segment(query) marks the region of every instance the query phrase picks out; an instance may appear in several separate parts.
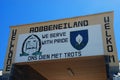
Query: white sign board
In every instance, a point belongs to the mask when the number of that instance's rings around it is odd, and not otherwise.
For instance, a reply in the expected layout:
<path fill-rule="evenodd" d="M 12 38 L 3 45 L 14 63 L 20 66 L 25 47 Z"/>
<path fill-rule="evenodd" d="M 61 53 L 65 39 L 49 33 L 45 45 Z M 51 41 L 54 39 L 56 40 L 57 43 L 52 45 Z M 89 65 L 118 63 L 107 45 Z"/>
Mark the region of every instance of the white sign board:
<path fill-rule="evenodd" d="M 66 29 L 51 31 L 32 33 L 24 34 L 20 34 L 18 38 L 16 54 L 15 59 L 15 63 L 22 62 L 27 62 L 43 60 L 61 59 L 64 58 L 72 58 L 84 56 L 91 56 L 100 55 L 104 55 L 103 41 L 102 38 L 102 29 L 101 25 L 92 25 L 94 26 L 82 27 Z"/>

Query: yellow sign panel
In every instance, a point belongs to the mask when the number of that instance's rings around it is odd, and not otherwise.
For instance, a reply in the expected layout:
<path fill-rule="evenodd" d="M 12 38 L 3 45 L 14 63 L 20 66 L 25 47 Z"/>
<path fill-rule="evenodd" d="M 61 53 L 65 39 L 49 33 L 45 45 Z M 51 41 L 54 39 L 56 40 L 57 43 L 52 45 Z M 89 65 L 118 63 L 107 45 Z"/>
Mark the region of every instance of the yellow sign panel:
<path fill-rule="evenodd" d="M 43 38 L 46 37 L 52 37 L 48 39 L 52 41 L 56 40 L 52 38 L 56 38 L 56 36 L 63 37 L 65 42 L 67 43 L 69 39 L 67 34 L 69 34 L 69 30 L 74 31 L 73 29 L 75 29 L 77 32 L 77 28 L 78 30 L 87 29 L 93 31 L 93 32 L 89 33 L 91 34 L 95 32 L 96 36 L 97 34 L 102 35 L 102 36 L 97 38 L 100 39 L 96 43 L 96 47 L 94 43 L 93 43 L 95 47 L 99 48 L 100 46 L 101 52 L 99 53 L 96 52 L 95 54 L 98 54 L 105 55 L 105 57 L 106 65 L 109 67 L 107 71 L 111 73 L 113 72 L 113 73 L 118 71 L 118 61 L 116 49 L 114 37 L 113 26 L 113 12 L 107 12 L 105 13 L 97 14 L 93 15 L 83 16 L 71 18 L 64 19 L 51 21 L 46 22 L 42 22 L 38 23 L 28 24 L 16 26 L 12 26 L 11 29 L 9 42 L 7 52 L 7 54 L 4 66 L 4 72 L 2 73 L 10 73 L 12 65 L 13 64 L 16 62 L 19 62 L 19 57 L 17 60 L 16 57 L 28 55 L 28 54 L 25 53 L 29 53 L 29 49 L 36 49 L 38 52 L 40 48 L 35 46 L 39 46 L 41 44 L 36 44 L 35 43 L 37 43 L 37 40 L 40 41 L 39 40 L 36 36 L 32 36 L 32 37 L 29 35 L 35 34 L 38 36 L 39 32 L 41 34 Z M 76 42 L 81 45 L 80 38 L 82 38 L 78 35 L 76 35 Z M 37 39 L 36 41 L 34 41 L 34 44 L 33 44 L 30 43 L 30 39 L 32 38 Z M 24 51 L 19 50 L 19 44 L 22 48 L 22 45 L 20 45 L 24 43 L 23 49 L 22 50 Z M 92 30 L 92 26 L 96 26 L 94 25 L 99 25 L 95 30 L 93 30 Z M 77 49 L 74 45 L 74 42 L 72 42 L 71 45 L 78 50 L 82 48 L 79 47 Z M 90 50 L 95 50 L 94 49 L 99 52 L 98 49 L 94 48 Z M 54 43 L 52 42 L 48 42 L 51 43 L 50 45 Z M 94 38 L 94 36 L 93 36 L 89 38 Z M 43 42 L 45 43 L 43 44 L 47 44 L 47 42 Z M 98 30 L 98 33 L 95 31 L 96 30 Z M 22 41 L 22 39 L 25 40 L 27 41 Z M 97 43 L 101 42 L 100 43 L 102 44 L 97 44 Z M 80 56 L 83 55 L 79 53 L 78 55 L 80 54 Z M 18 53 L 21 51 L 23 53 Z M 36 59 L 36 57 L 34 58 L 33 56 L 33 59 Z M 34 45 L 34 47 L 30 46 L 33 45 Z M 90 52 L 90 54 L 92 54 L 91 51 Z M 95 56 L 97 55 L 93 55 L 91 56 Z M 59 34 L 56 33 L 59 32 Z M 96 41 L 97 41 L 97 39 L 95 39 Z M 58 43 L 58 42 L 59 41 L 55 42 Z M 82 45 L 86 46 L 83 44 L 82 44 Z M 30 58 L 29 58 L 30 60 L 32 59 Z M 92 48 L 92 43 L 91 46 Z M 60 46 L 62 45 L 57 45 Z M 24 50 L 27 49 L 26 51 Z M 21 55 L 16 55 L 19 54 Z M 21 40 L 21 44 L 20 42 Z M 33 54 L 32 52 L 31 54 Z M 49 34 L 46 34 L 47 33 Z M 45 40 L 46 41 L 47 39 Z"/>

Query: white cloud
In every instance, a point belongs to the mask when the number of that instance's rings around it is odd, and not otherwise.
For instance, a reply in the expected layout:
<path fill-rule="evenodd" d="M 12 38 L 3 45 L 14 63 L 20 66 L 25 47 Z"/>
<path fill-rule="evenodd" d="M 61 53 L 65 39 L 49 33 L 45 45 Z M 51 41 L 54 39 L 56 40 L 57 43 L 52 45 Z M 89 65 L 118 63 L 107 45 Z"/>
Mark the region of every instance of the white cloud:
<path fill-rule="evenodd" d="M 2 71 L 0 71 L 0 77 L 2 75 Z"/>

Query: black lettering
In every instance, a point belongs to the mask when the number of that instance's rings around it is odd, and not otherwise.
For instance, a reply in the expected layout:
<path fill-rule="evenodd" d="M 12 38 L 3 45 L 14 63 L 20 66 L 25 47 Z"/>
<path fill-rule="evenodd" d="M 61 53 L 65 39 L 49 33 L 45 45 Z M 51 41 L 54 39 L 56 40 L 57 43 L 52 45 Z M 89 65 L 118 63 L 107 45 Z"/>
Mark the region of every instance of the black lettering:
<path fill-rule="evenodd" d="M 48 31 L 48 26 L 44 26 L 44 31 Z"/>
<path fill-rule="evenodd" d="M 30 28 L 29 34 L 30 33 L 34 32 L 34 28 L 32 28 L 34 27 Z"/>
<path fill-rule="evenodd" d="M 77 27 L 84 26 L 88 26 L 88 20 L 84 20 L 82 21 L 74 22 L 73 27 Z"/>
<path fill-rule="evenodd" d="M 110 22 L 109 16 L 105 17 L 104 16 L 104 21 L 105 23 Z"/>
<path fill-rule="evenodd" d="M 109 33 L 111 28 L 110 27 L 110 20 L 109 16 L 105 17 L 104 18 L 104 22 L 105 22 L 104 26 L 106 31 L 105 30 L 106 41 L 107 47 L 106 45 L 107 48 L 108 53 L 109 52 L 113 52 L 112 37 L 110 33 Z"/>
<path fill-rule="evenodd" d="M 51 54 L 51 59 L 59 58 L 58 55 L 59 54 Z"/>
<path fill-rule="evenodd" d="M 59 24 L 58 27 L 60 29 L 62 29 L 62 24 Z"/>
<path fill-rule="evenodd" d="M 7 63 L 9 66 L 11 64 L 12 60 L 13 59 L 8 58 Z"/>
<path fill-rule="evenodd" d="M 113 54 L 112 56 L 113 62 L 115 62 L 115 58 Z"/>
<path fill-rule="evenodd" d="M 81 51 L 77 52 L 70 52 L 64 53 L 65 57 L 66 58 L 70 58 L 77 57 L 81 56 Z"/>
<path fill-rule="evenodd" d="M 84 22 L 82 21 L 78 21 L 78 26 L 84 26 Z"/>
<path fill-rule="evenodd" d="M 49 25 L 49 31 L 53 30 L 53 29 L 52 25 Z"/>
<path fill-rule="evenodd" d="M 11 66 L 9 65 L 7 65 L 5 71 L 10 71 Z"/>
<path fill-rule="evenodd" d="M 46 55 L 39 55 L 39 60 L 45 60 L 43 59 L 47 60 L 45 59 L 50 59 L 50 55 L 48 54 L 44 54 Z"/>
<path fill-rule="evenodd" d="M 64 23 L 64 28 L 65 30 L 67 28 L 67 24 L 69 23 Z"/>
<path fill-rule="evenodd" d="M 88 20 L 81 20 L 83 21 L 78 21 L 71 23 L 70 22 L 66 23 L 54 24 L 50 25 L 52 24 L 48 25 L 35 27 L 31 27 L 29 32 L 31 33 L 34 32 L 38 32 L 47 31 L 54 30 L 63 29 L 77 27 L 88 26 Z"/>
<path fill-rule="evenodd" d="M 54 43 L 63 43 L 68 42 L 68 38 L 64 38 L 60 39 L 54 39 Z"/>
<path fill-rule="evenodd" d="M 37 27 L 35 27 L 34 30 L 34 32 L 38 32 L 39 28 Z"/>
<path fill-rule="evenodd" d="M 12 38 L 11 36 L 12 40 L 15 40 L 15 37 L 17 36 L 15 36 L 17 32 L 16 28 L 15 30 L 12 31 Z"/>
<path fill-rule="evenodd" d="M 109 62 L 115 62 L 115 58 L 114 55 L 110 55 L 109 58 Z"/>
<path fill-rule="evenodd" d="M 111 45 L 107 45 L 107 51 L 109 52 L 113 52 L 113 46 Z"/>
<path fill-rule="evenodd" d="M 110 33 L 109 35 L 107 30 L 106 29 L 105 34 L 106 32 L 106 37 L 111 37 Z"/>
<path fill-rule="evenodd" d="M 79 51 L 78 54 L 78 56 L 81 56 L 81 51 Z"/>
<path fill-rule="evenodd" d="M 37 56 L 28 56 L 28 61 L 37 60 Z"/>
<path fill-rule="evenodd" d="M 12 32 L 10 44 L 9 50 L 6 63 L 6 71 L 10 71 L 12 62 L 13 52 L 14 45 L 13 42 L 14 41 L 16 37 L 17 29 L 13 30 L 12 31 Z"/>
<path fill-rule="evenodd" d="M 28 61 L 32 60 L 31 59 L 30 55 L 29 57 L 28 55 Z"/>
<path fill-rule="evenodd" d="M 42 35 L 42 38 L 48 38 L 48 34 L 44 34 L 46 35 Z"/>
<path fill-rule="evenodd" d="M 56 24 L 57 25 L 53 25 L 53 30 L 57 30 L 58 29 L 58 25 Z"/>
<path fill-rule="evenodd" d="M 13 54 L 13 50 L 9 50 L 8 58 L 12 58 Z"/>
<path fill-rule="evenodd" d="M 42 32 L 44 27 L 42 26 L 40 26 L 38 32 Z"/>
<path fill-rule="evenodd" d="M 88 26 L 88 20 L 83 20 L 85 21 L 78 21 L 78 26 Z"/>
<path fill-rule="evenodd" d="M 71 23 L 68 23 L 68 28 L 72 28 L 73 27 L 69 24 Z"/>
<path fill-rule="evenodd" d="M 84 26 L 88 26 L 88 20 L 84 20 Z"/>
<path fill-rule="evenodd" d="M 105 25 L 104 23 L 105 29 L 110 29 L 110 23 L 106 23 Z"/>
<path fill-rule="evenodd" d="M 107 37 L 106 39 L 106 43 L 109 45 L 110 44 L 112 44 L 111 38 L 112 39 L 111 37 Z"/>
<path fill-rule="evenodd" d="M 77 21 L 76 23 L 75 21 L 73 27 L 78 27 Z"/>

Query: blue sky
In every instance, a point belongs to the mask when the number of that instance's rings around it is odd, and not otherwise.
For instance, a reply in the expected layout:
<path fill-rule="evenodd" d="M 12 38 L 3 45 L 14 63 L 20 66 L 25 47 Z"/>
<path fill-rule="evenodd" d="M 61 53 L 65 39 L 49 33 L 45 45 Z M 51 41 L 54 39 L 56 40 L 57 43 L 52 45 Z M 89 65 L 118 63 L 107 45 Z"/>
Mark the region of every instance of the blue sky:
<path fill-rule="evenodd" d="M 118 54 L 120 60 L 120 30 L 119 32 L 120 28 L 119 26 L 120 20 L 120 0 L 0 0 L 0 69 L 3 69 L 3 66 L 7 48 L 8 44 L 9 34 L 10 34 L 10 30 L 9 26 L 17 25 L 21 24 L 25 24 L 37 22 L 41 22 L 50 20 L 54 20 L 59 19 L 72 17 L 86 15 L 93 14 L 110 11 L 114 11 L 114 26 L 115 38 L 117 49 Z"/>

